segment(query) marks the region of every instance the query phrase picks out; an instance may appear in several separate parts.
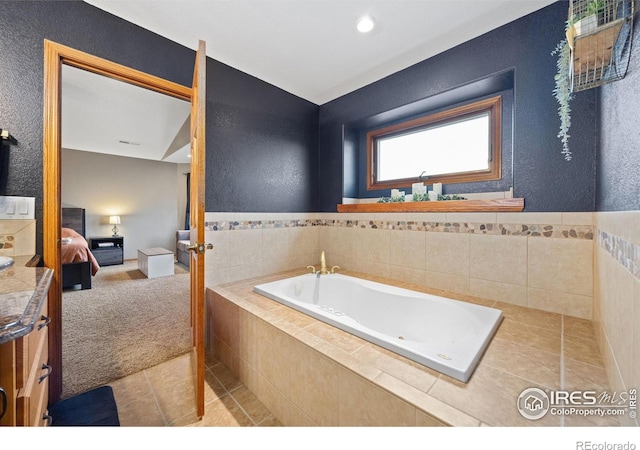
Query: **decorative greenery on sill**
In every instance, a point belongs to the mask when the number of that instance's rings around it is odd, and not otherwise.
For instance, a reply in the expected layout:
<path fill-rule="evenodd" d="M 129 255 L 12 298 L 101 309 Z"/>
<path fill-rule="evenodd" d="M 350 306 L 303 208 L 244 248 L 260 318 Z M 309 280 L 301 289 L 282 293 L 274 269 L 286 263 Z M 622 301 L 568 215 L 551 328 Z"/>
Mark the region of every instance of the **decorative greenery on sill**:
<path fill-rule="evenodd" d="M 381 197 L 376 203 L 388 203 L 405 202 L 405 196 L 400 196 L 398 197 Z M 465 200 L 467 199 L 456 194 L 450 195 L 438 195 L 438 201 L 457 200 Z M 413 198 L 412 201 L 417 202 L 429 201 L 428 193 L 426 194 L 413 194 Z"/>
<path fill-rule="evenodd" d="M 452 194 L 454 195 L 439 195 L 438 197 L 438 201 L 457 200 L 466 200 L 466 198 L 458 195 L 456 194 Z"/>
<path fill-rule="evenodd" d="M 413 194 L 413 201 L 417 202 L 424 201 L 429 201 L 428 193 L 423 194 L 415 193 L 417 194 Z"/>
<path fill-rule="evenodd" d="M 394 197 L 381 197 L 378 201 L 377 203 L 388 203 L 405 202 L 405 197 L 403 196 L 398 196 Z"/>

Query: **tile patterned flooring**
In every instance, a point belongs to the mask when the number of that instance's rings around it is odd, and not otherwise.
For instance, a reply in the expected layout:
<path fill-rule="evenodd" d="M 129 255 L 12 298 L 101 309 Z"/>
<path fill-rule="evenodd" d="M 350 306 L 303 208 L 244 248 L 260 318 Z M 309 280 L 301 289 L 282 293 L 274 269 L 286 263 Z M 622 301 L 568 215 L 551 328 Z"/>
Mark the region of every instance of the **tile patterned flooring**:
<path fill-rule="evenodd" d="M 191 369 L 190 356 L 187 354 L 132 375 L 115 381 L 109 384 L 113 389 L 119 415 L 121 426 L 125 427 L 218 426 L 278 426 L 282 425 L 260 401 L 240 382 L 231 373 L 219 360 L 209 355 L 206 360 L 205 387 L 205 415 L 199 422 L 196 418 L 193 400 L 194 394 L 191 378 Z"/>

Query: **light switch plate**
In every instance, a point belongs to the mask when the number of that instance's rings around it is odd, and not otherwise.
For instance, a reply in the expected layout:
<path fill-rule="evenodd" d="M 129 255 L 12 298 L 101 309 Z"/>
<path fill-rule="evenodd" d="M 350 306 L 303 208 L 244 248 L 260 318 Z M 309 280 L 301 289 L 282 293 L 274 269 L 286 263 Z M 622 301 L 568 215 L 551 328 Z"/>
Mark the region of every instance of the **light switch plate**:
<path fill-rule="evenodd" d="M 26 220 L 35 218 L 35 197 L 0 196 L 0 220 L 6 219 L 13 220 Z"/>

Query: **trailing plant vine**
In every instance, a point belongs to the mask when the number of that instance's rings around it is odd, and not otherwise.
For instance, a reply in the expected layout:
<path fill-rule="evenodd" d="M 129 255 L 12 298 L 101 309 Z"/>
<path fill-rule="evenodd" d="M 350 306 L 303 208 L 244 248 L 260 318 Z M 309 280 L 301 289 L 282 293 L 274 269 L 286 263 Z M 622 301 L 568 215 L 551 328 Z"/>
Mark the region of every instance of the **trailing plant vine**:
<path fill-rule="evenodd" d="M 557 72 L 555 76 L 555 89 L 552 91 L 558 103 L 558 113 L 560 120 L 560 125 L 559 132 L 557 136 L 561 140 L 563 147 L 562 153 L 566 161 L 570 161 L 572 157 L 568 142 L 570 136 L 569 131 L 571 124 L 571 113 L 570 102 L 573 97 L 571 87 L 570 59 L 571 55 L 570 49 L 567 40 L 563 39 L 556 47 L 553 51 L 551 55 L 558 55 L 557 64 Z"/>

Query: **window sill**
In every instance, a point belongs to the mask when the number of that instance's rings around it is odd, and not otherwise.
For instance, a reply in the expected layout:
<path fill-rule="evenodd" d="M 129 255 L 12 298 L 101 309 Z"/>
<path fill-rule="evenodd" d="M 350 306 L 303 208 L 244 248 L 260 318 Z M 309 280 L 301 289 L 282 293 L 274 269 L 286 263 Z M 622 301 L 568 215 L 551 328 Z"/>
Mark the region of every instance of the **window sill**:
<path fill-rule="evenodd" d="M 509 199 L 481 200 L 457 200 L 414 202 L 382 203 L 346 204 L 341 204 L 337 205 L 337 211 L 347 213 L 369 213 L 392 212 L 521 212 L 524 208 L 524 198 L 511 198 Z"/>

